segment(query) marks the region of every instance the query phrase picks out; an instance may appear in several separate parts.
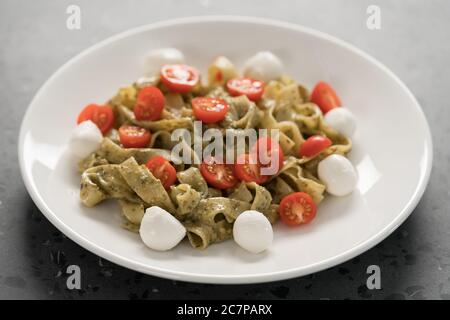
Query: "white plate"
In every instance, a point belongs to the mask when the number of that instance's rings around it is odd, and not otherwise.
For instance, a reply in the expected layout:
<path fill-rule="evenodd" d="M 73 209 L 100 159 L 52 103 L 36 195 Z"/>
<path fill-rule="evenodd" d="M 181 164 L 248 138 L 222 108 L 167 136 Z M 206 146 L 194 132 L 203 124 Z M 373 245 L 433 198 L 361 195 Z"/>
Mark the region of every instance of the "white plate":
<path fill-rule="evenodd" d="M 197 17 L 154 24 L 120 34 L 98 44 L 80 54 L 60 68 L 42 87 L 30 105 L 22 124 L 19 147 L 20 166 L 27 189 L 37 206 L 54 225 L 78 244 L 100 256 L 123 266 L 148 274 L 179 280 L 213 283 L 247 283 L 271 281 L 305 275 L 334 266 L 360 254 L 377 244 L 397 228 L 416 206 L 426 187 L 432 163 L 432 144 L 429 129 L 422 110 L 409 90 L 391 71 L 363 52 L 337 39 L 316 31 L 295 25 L 246 17 Z M 178 47 L 185 53 L 188 62 L 204 71 L 216 55 L 226 55 L 240 67 L 246 58 L 260 50 L 271 50 L 283 59 L 288 73 L 311 88 L 317 80 L 324 80 L 332 83 L 344 103 L 358 118 L 358 127 L 350 157 L 359 174 L 357 190 L 350 196 L 342 198 L 327 197 L 319 207 L 318 217 L 310 225 L 296 229 L 290 229 L 279 223 L 275 228 L 273 245 L 266 254 L 255 255 L 244 252 L 232 241 L 214 245 L 203 251 L 198 251 L 184 243 L 171 252 L 160 253 L 146 249 L 138 236 L 120 228 L 119 210 L 114 202 L 109 202 L 92 209 L 83 208 L 78 199 L 79 179 L 72 160 L 65 152 L 66 144 L 80 109 L 89 102 L 103 102 L 116 92 L 119 87 L 132 82 L 142 75 L 144 55 L 153 48 Z"/>

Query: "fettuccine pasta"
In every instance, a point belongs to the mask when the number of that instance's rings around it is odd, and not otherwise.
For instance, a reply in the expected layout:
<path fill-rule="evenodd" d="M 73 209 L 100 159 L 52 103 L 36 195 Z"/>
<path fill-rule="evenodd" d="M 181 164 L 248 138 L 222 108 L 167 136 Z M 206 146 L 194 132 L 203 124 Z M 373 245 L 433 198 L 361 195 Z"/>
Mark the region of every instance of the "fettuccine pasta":
<path fill-rule="evenodd" d="M 239 78 L 239 73 L 228 59 L 221 57 L 215 60 L 208 69 L 208 84 L 200 83 L 196 69 L 183 65 L 172 65 L 178 70 L 167 70 L 168 64 L 161 69 L 161 74 L 120 89 L 104 106 L 87 107 L 80 115 L 79 122 L 91 120 L 98 126 L 104 137 L 96 149 L 79 162 L 81 177 L 80 199 L 85 206 L 92 207 L 105 200 L 112 199 L 118 202 L 124 221 L 124 228 L 137 232 L 147 209 L 156 206 L 168 212 L 184 226 L 189 242 L 194 248 L 205 249 L 210 245 L 233 237 L 233 224 L 242 213 L 249 210 L 260 212 L 272 225 L 281 217 L 284 222 L 295 224 L 307 223 L 312 210 L 324 199 L 327 185 L 320 177 L 321 162 L 332 155 L 346 156 L 352 147 L 350 138 L 328 124 L 324 119 L 323 105 L 304 87 L 288 76 L 282 75 L 264 82 L 248 78 Z M 196 152 L 193 139 L 172 140 L 172 134 L 179 129 L 186 129 L 188 138 L 194 137 L 194 123 L 197 119 L 203 121 L 201 128 L 202 133 L 211 128 L 217 129 L 218 139 L 225 143 L 227 133 L 232 132 L 236 137 L 250 129 L 258 130 L 265 129 L 268 134 L 276 131 L 279 139 L 270 146 L 270 152 L 279 152 L 281 163 L 275 173 L 266 176 L 257 171 L 264 167 L 262 163 L 237 165 L 208 163 Z M 283 199 L 294 194 L 306 194 L 309 199 L 285 204 Z M 253 146 L 247 141 L 244 147 L 247 159 L 251 159 Z M 186 79 L 172 80 L 173 75 L 186 74 Z M 172 152 L 177 145 L 183 147 L 182 152 L 176 155 Z M 200 147 L 205 148 L 212 142 L 203 140 Z M 302 213 L 291 209 L 303 204 Z M 310 147 L 311 136 L 318 141 Z M 258 144 L 263 137 L 259 136 Z"/>

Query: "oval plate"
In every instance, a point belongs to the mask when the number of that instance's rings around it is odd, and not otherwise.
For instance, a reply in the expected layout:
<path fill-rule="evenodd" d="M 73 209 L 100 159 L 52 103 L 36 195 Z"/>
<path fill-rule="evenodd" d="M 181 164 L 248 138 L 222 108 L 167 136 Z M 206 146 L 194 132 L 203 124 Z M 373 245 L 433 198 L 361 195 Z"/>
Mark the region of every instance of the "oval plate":
<path fill-rule="evenodd" d="M 21 127 L 19 146 L 19 157 L 22 176 L 29 193 L 38 207 L 55 226 L 70 238 L 88 250 L 119 265 L 152 275 L 178 280 L 211 283 L 248 283 L 272 281 L 305 275 L 331 267 L 359 255 L 384 239 L 406 219 L 418 203 L 427 185 L 432 164 L 432 144 L 430 132 L 422 110 L 409 90 L 391 71 L 365 53 L 335 38 L 313 30 L 295 25 L 256 18 L 219 16 L 215 17 L 197 17 L 152 24 L 117 35 L 86 50 L 61 67 L 41 88 L 29 106 Z M 79 111 L 86 103 L 107 101 L 119 87 L 131 83 L 142 75 L 145 56 L 150 50 L 161 47 L 176 47 L 184 52 L 188 63 L 205 72 L 208 64 L 218 55 L 226 55 L 240 67 L 247 57 L 261 50 L 271 50 L 283 60 L 287 73 L 310 88 L 320 79 L 332 83 L 344 103 L 358 118 L 358 129 L 354 138 L 354 147 L 349 157 L 357 169 L 359 180 L 356 191 L 352 195 L 342 198 L 329 197 L 320 205 L 318 217 L 310 225 L 296 229 L 286 227 L 281 224 L 275 225 L 273 246 L 264 254 L 252 255 L 239 248 L 233 241 L 213 245 L 204 251 L 197 251 L 184 242 L 171 252 L 155 252 L 146 248 L 137 235 L 120 228 L 121 220 L 118 206 L 112 201 L 91 209 L 81 206 L 78 196 L 80 179 L 75 164 L 67 152 L 66 145 Z"/>

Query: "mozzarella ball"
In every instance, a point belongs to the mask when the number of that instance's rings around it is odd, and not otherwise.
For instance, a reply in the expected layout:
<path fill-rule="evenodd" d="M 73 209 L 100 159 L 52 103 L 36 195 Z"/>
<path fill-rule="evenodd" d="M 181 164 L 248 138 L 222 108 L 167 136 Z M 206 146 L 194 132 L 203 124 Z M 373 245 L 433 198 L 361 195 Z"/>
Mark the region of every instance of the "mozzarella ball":
<path fill-rule="evenodd" d="M 208 68 L 208 82 L 210 86 L 215 86 L 224 84 L 229 80 L 238 76 L 238 72 L 232 62 L 227 58 L 223 56 L 218 56 L 214 61 Z"/>
<path fill-rule="evenodd" d="M 248 210 L 240 214 L 234 222 L 233 231 L 233 236 L 236 243 L 244 249 L 253 253 L 259 253 L 267 249 L 271 245 L 273 238 L 273 232 L 272 227 L 268 219 L 260 212 L 253 210 Z"/>
<path fill-rule="evenodd" d="M 333 154 L 318 163 L 318 175 L 320 180 L 325 183 L 327 192 L 336 196 L 344 196 L 350 194 L 355 188 L 357 181 L 357 175 L 352 163 L 348 159 L 341 155 Z"/>
<path fill-rule="evenodd" d="M 280 59 L 272 53 L 268 51 L 263 51 L 257 53 L 246 61 L 244 68 L 244 76 L 248 77 L 266 82 L 279 78 L 283 73 L 283 65 Z"/>
<path fill-rule="evenodd" d="M 177 49 L 173 48 L 162 48 L 151 51 L 147 56 L 146 59 L 146 64 L 145 68 L 148 75 L 158 74 L 162 66 L 166 64 L 183 64 L 185 60 L 182 52 Z"/>
<path fill-rule="evenodd" d="M 137 87 L 141 89 L 147 86 L 157 86 L 157 85 L 159 81 L 159 77 L 157 76 L 145 77 L 145 76 L 137 79 L 135 83 Z"/>
<path fill-rule="evenodd" d="M 92 121 L 88 120 L 83 122 L 79 124 L 73 132 L 70 138 L 69 143 L 69 149 L 71 153 L 80 158 L 85 158 L 92 153 L 96 151 L 99 147 L 103 139 L 102 133 L 96 125 Z"/>
<path fill-rule="evenodd" d="M 161 208 L 156 206 L 154 206 L 147 209 L 141 222 L 139 233 L 140 233 L 141 238 L 145 245 L 154 250 L 163 251 L 169 250 L 176 246 L 186 235 L 186 229 L 177 219 L 168 212 Z"/>
<path fill-rule="evenodd" d="M 347 137 L 351 137 L 356 129 L 356 119 L 354 115 L 347 109 L 342 107 L 338 107 L 331 110 L 325 114 L 324 119 L 327 124 L 342 134 Z"/>

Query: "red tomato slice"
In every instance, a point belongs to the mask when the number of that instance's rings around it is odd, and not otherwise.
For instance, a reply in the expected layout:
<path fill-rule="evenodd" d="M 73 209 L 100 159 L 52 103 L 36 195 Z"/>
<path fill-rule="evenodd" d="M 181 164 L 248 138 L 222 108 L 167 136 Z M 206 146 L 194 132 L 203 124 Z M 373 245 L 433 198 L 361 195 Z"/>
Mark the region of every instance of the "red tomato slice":
<path fill-rule="evenodd" d="M 139 91 L 134 109 L 135 118 L 139 121 L 151 121 L 160 120 L 161 116 L 165 103 L 165 98 L 161 91 L 157 88 L 152 86 L 148 86 L 143 88 Z"/>
<path fill-rule="evenodd" d="M 152 158 L 147 162 L 146 166 L 152 173 L 156 178 L 160 180 L 165 189 L 169 189 L 176 181 L 176 169 L 171 165 L 169 161 L 164 158 L 160 156 L 157 156 Z"/>
<path fill-rule="evenodd" d="M 119 135 L 120 141 L 125 148 L 142 148 L 148 146 L 151 138 L 151 133 L 147 130 L 143 128 L 136 126 L 126 125 L 122 125 L 119 129 Z"/>
<path fill-rule="evenodd" d="M 302 192 L 298 192 L 285 196 L 280 203 L 279 210 L 280 217 L 282 221 L 286 224 L 290 226 L 297 226 L 303 224 L 307 224 L 315 218 L 317 211 L 317 207 L 309 194 Z"/>
<path fill-rule="evenodd" d="M 219 164 L 214 157 L 212 157 L 204 160 L 200 167 L 200 171 L 205 180 L 212 186 L 218 189 L 227 189 L 232 188 L 236 185 L 238 181 L 235 176 L 233 170 L 233 166 L 228 164 Z"/>
<path fill-rule="evenodd" d="M 275 175 L 283 167 L 284 157 L 283 151 L 282 151 L 281 147 L 278 142 L 273 139 L 269 137 L 265 136 L 258 139 L 254 146 L 252 147 L 251 154 L 256 155 L 258 161 L 262 167 L 270 167 L 272 163 L 271 162 L 272 157 L 278 157 L 278 168 L 276 168 Z"/>
<path fill-rule="evenodd" d="M 242 181 L 249 182 L 255 182 L 258 184 L 262 184 L 267 181 L 269 176 L 263 175 L 261 173 L 261 166 L 258 162 L 255 156 L 250 154 L 241 154 L 237 159 L 235 166 L 235 174 L 238 179 Z"/>
<path fill-rule="evenodd" d="M 260 99 L 264 91 L 265 82 L 248 78 L 237 78 L 231 79 L 227 82 L 227 91 L 233 96 L 247 95 L 248 99 L 252 101 L 256 101 Z"/>
<path fill-rule="evenodd" d="M 215 78 L 217 82 L 221 83 L 220 82 L 223 80 L 223 75 L 221 71 L 218 71 Z"/>
<path fill-rule="evenodd" d="M 161 70 L 161 80 L 164 85 L 171 91 L 179 93 L 186 93 L 192 90 L 197 84 L 199 82 L 200 76 L 199 72 L 194 68 L 187 65 L 173 64 L 171 65 L 164 65 Z"/>
<path fill-rule="evenodd" d="M 94 111 L 98 106 L 97 104 L 89 104 L 82 110 L 78 116 L 77 120 L 77 124 L 79 124 L 83 122 L 88 120 L 92 120 L 92 116 Z"/>
<path fill-rule="evenodd" d="M 113 127 L 115 119 L 114 113 L 111 107 L 107 106 L 98 106 L 94 111 L 92 116 L 92 120 L 99 128 L 103 134 L 105 134 Z"/>
<path fill-rule="evenodd" d="M 341 102 L 339 98 L 333 88 L 328 84 L 322 81 L 317 83 L 312 92 L 311 97 L 311 101 L 319 106 L 319 107 L 324 115 L 329 111 L 340 106 L 341 106 Z"/>
<path fill-rule="evenodd" d="M 113 110 L 108 106 L 99 105 L 93 104 L 89 104 L 82 110 L 78 117 L 77 122 L 78 124 L 85 121 L 90 120 L 95 123 L 102 133 L 105 134 L 113 127 L 115 119 Z"/>
<path fill-rule="evenodd" d="M 332 141 L 328 138 L 324 136 L 317 135 L 309 137 L 306 141 L 302 142 L 304 143 L 300 146 L 300 150 L 299 153 L 301 157 L 311 157 L 315 156 L 327 148 L 332 145 Z"/>
<path fill-rule="evenodd" d="M 198 119 L 208 124 L 218 122 L 224 119 L 225 116 L 228 111 L 229 107 L 227 103 L 224 100 L 220 99 L 205 97 L 198 97 L 191 100 L 194 116 Z"/>

